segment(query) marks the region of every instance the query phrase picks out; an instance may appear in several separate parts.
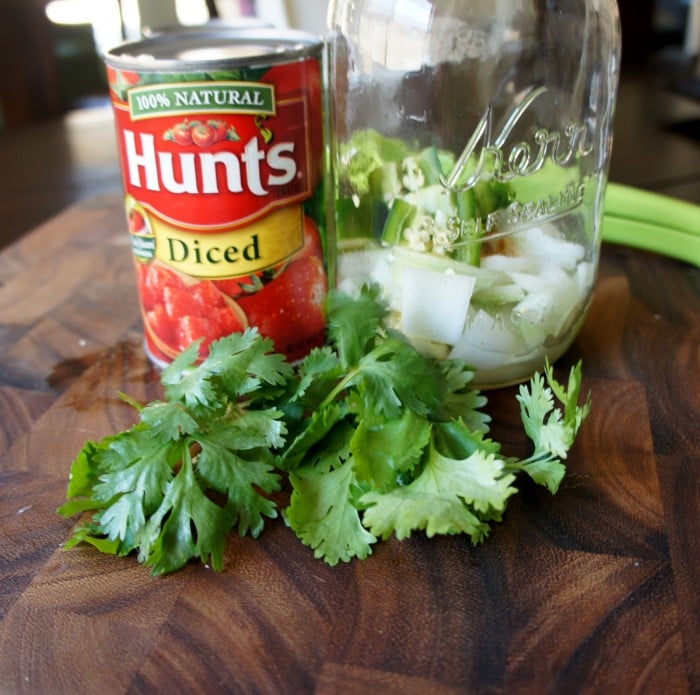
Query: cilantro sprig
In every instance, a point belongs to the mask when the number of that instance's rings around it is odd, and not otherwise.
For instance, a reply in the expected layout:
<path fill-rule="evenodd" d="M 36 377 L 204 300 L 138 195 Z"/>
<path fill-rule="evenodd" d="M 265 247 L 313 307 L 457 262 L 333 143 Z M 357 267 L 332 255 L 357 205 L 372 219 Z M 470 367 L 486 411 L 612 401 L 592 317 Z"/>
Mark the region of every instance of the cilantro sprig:
<path fill-rule="evenodd" d="M 155 575 L 177 570 L 196 557 L 218 570 L 222 569 L 227 536 L 233 529 L 256 536 L 263 530 L 265 517 L 274 518 L 279 512 L 268 495 L 281 489 L 281 477 L 277 471 L 275 451 L 283 446 L 287 432 L 282 411 L 271 405 L 273 397 L 294 373 L 281 356 L 272 353 L 272 343 L 249 330 L 213 345 L 209 358 L 195 369 L 199 346 L 192 345 L 161 373 L 166 400 L 153 402 L 144 407 L 125 397 L 139 411 L 140 421 L 133 428 L 98 442 L 88 442 L 72 464 L 67 501 L 58 511 L 67 517 L 82 511 L 93 511 L 91 521 L 76 528 L 68 546 L 87 541 L 103 551 L 124 556 L 137 550 L 139 561 L 151 567 Z"/>
<path fill-rule="evenodd" d="M 477 544 L 487 536 L 493 522 L 500 521 L 522 475 L 556 493 L 566 472 L 564 461 L 589 411 L 590 399 L 579 405 L 582 376 L 581 363 L 572 369 L 567 385 L 558 384 L 549 364 L 517 393 L 525 435 L 532 441 L 532 454 L 522 461 L 503 455 L 500 444 L 488 438 L 489 416 L 483 411 L 488 399 L 471 386 L 473 371 L 462 362 L 433 360 L 418 353 L 403 335 L 387 327 L 388 312 L 377 287 L 366 287 L 356 299 L 334 291 L 329 296 L 328 345 L 313 351 L 293 369 L 254 328 L 213 343 L 208 359 L 197 365 L 198 346 L 194 344 L 161 373 L 164 399 L 143 405 L 121 395 L 138 412 L 138 422 L 128 430 L 85 445 L 72 463 L 66 503 L 57 511 L 67 517 L 84 514 L 66 546 L 86 542 L 109 554 L 134 554 L 157 575 L 175 571 L 196 558 L 221 571 L 229 533 L 258 537 L 268 520 L 279 516 L 278 500 L 286 500 L 281 516 L 298 538 L 328 564 L 368 557 L 377 541 L 394 535 L 401 540 L 420 530 L 428 535 L 465 533 Z"/>

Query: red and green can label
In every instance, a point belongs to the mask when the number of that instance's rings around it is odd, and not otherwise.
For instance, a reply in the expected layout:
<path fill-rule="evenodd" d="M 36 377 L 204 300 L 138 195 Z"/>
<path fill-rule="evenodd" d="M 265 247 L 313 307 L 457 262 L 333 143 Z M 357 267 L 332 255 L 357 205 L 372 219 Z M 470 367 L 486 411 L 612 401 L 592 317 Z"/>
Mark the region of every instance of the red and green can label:
<path fill-rule="evenodd" d="M 292 361 L 301 358 L 325 339 L 325 300 L 328 284 L 325 250 L 322 171 L 323 131 L 320 64 L 315 56 L 265 67 L 227 71 L 182 73 L 126 71 L 108 67 L 125 192 L 126 209 L 135 262 L 147 352 L 157 364 L 166 364 L 195 341 L 200 341 L 200 357 L 205 358 L 213 340 L 254 326 Z"/>

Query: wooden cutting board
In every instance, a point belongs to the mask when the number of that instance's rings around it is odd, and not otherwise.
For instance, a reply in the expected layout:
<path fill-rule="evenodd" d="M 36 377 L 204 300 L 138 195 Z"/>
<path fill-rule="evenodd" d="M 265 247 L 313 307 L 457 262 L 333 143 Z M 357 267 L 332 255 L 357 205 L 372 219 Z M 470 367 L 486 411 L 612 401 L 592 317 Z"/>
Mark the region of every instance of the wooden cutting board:
<path fill-rule="evenodd" d="M 128 238 L 121 201 L 102 197 L 67 210 L 0 254 L 0 687 L 2 693 L 554 693 L 700 693 L 700 270 L 662 257 L 621 247 L 604 246 L 594 304 L 579 338 L 560 364 L 562 374 L 581 357 L 594 408 L 568 460 L 569 472 L 558 496 L 526 484 L 488 540 L 476 549 L 462 537 L 383 542 L 368 560 L 330 568 L 316 559 L 281 522 L 270 523 L 260 539 L 231 537 L 222 574 L 196 564 L 168 577 L 154 578 L 132 558 L 114 559 L 87 547 L 63 550 L 73 524 L 54 513 L 65 497 L 69 463 L 84 443 L 130 426 L 133 412 L 115 397 L 119 390 L 146 401 L 159 395 L 158 373 L 145 359 Z M 526 451 L 513 388 L 488 393 L 494 434 L 514 454 Z"/>

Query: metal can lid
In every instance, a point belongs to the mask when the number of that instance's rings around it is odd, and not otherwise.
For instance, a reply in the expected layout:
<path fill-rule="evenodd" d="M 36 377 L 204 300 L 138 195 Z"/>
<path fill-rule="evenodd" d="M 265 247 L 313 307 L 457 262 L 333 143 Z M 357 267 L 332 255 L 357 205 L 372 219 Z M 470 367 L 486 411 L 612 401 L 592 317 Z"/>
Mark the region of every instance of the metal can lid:
<path fill-rule="evenodd" d="M 301 31 L 258 28 L 225 28 L 219 29 L 207 28 L 164 32 L 139 41 L 124 43 L 107 52 L 103 59 L 110 67 L 141 72 L 165 72 L 193 70 L 230 69 L 261 66 L 319 56 L 323 46 L 321 37 Z"/>

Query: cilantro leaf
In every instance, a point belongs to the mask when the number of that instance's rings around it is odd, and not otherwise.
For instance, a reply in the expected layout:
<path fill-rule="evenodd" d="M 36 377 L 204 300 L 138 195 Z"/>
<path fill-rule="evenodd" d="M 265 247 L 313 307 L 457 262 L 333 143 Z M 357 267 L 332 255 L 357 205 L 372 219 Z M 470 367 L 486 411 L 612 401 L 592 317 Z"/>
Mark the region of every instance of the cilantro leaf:
<path fill-rule="evenodd" d="M 281 385 L 293 374 L 292 368 L 285 360 L 284 356 L 273 352 L 273 343 L 270 339 L 262 338 L 256 329 L 248 329 L 242 333 L 235 333 L 216 341 L 211 345 L 209 355 L 203 366 L 207 370 L 220 379 L 228 395 L 244 396 L 252 393 L 259 389 L 262 384 Z"/>
<path fill-rule="evenodd" d="M 465 460 L 452 459 L 442 455 L 431 445 L 429 458 L 422 472 L 409 484 L 385 494 L 370 492 L 364 495 L 361 501 L 368 506 L 364 514 L 364 523 L 374 535 L 386 538 L 394 532 L 399 539 L 409 537 L 412 531 L 424 529 L 427 535 L 463 533 L 470 535 L 475 543 L 480 542 L 488 532 L 488 525 L 479 516 L 479 512 L 487 515 L 504 510 L 508 499 L 516 490 L 512 485 L 515 479 L 513 474 L 504 472 L 504 462 L 492 454 L 477 451 Z"/>
<path fill-rule="evenodd" d="M 377 539 L 362 526 L 356 500 L 358 490 L 353 468 L 353 461 L 348 448 L 323 453 L 315 466 L 307 466 L 290 475 L 293 490 L 289 507 L 285 511 L 285 519 L 302 542 L 312 548 L 316 558 L 322 558 L 330 565 L 335 565 L 340 561 L 348 562 L 353 558 L 366 558 L 371 552 L 371 546 Z"/>
<path fill-rule="evenodd" d="M 534 443 L 536 450 L 546 451 L 558 456 L 565 455 L 567 442 L 571 437 L 571 433 L 563 422 L 560 412 L 554 409 L 554 399 L 551 389 L 547 388 L 542 374 L 536 374 L 529 386 L 521 387 L 518 399 L 520 403 L 523 422 L 527 435 Z"/>
<path fill-rule="evenodd" d="M 537 372 L 527 385 L 522 385 L 516 398 L 520 404 L 521 416 L 525 431 L 534 444 L 534 452 L 527 460 L 510 464 L 510 468 L 523 470 L 538 484 L 546 486 L 552 494 L 556 493 L 565 474 L 565 467 L 560 461 L 565 458 L 590 410 L 590 394 L 583 405 L 578 405 L 582 380 L 581 361 L 571 369 L 567 386 L 563 386 L 555 379 L 551 365 L 546 364 L 543 375 Z M 556 407 L 555 397 L 564 406 L 564 411 Z"/>
<path fill-rule="evenodd" d="M 305 420 L 295 437 L 291 438 L 280 458 L 280 465 L 287 470 L 293 470 L 298 467 L 303 460 L 312 456 L 316 448 L 320 445 L 326 443 L 336 425 L 344 419 L 348 413 L 347 404 L 331 402 L 328 406 L 312 413 L 311 417 Z"/>
<path fill-rule="evenodd" d="M 444 392 L 444 383 L 438 371 L 434 369 L 431 362 L 427 360 L 409 344 L 395 335 L 391 335 L 379 343 L 370 353 L 364 356 L 341 384 L 344 389 L 354 387 L 351 401 L 359 416 L 364 419 L 371 425 L 377 425 L 399 417 L 403 407 L 408 408 L 419 414 L 426 414 L 438 405 Z"/>
<path fill-rule="evenodd" d="M 447 360 L 440 362 L 436 362 L 435 366 L 441 371 L 446 383 L 445 394 L 439 405 L 431 414 L 431 418 L 435 421 L 447 422 L 458 419 L 462 421 L 473 431 L 486 431 L 491 417 L 481 409 L 487 404 L 487 398 L 471 386 L 474 373 L 472 369 L 461 361 L 453 360 Z"/>
<path fill-rule="evenodd" d="M 142 497 L 144 507 L 146 514 L 157 505 L 172 471 L 171 457 L 174 450 L 154 438 L 151 430 L 141 425 L 137 425 L 111 441 L 99 455 L 99 462 L 101 469 L 99 481 L 94 487 L 94 495 L 97 500 L 108 502 L 115 496 L 135 492 Z"/>
<path fill-rule="evenodd" d="M 99 454 L 108 445 L 109 441 L 106 437 L 102 442 L 87 441 L 73 462 L 71 467 L 67 492 L 68 501 L 58 509 L 58 513 L 67 516 L 91 509 L 99 508 L 100 503 L 91 497 L 95 485 L 99 480 L 100 467 L 99 462 Z"/>
<path fill-rule="evenodd" d="M 555 395 L 565 407 L 563 420 L 573 427 L 574 438 L 577 434 L 591 410 L 591 401 L 589 393 L 583 405 L 579 405 L 580 394 L 582 383 L 582 361 L 580 360 L 570 371 L 566 389 L 554 379 L 553 368 L 549 363 L 545 368 L 545 376 L 550 387 Z"/>
<path fill-rule="evenodd" d="M 472 430 L 459 418 L 458 420 L 436 423 L 433 429 L 433 442 L 436 449 L 440 452 L 454 458 L 466 458 L 479 451 L 488 454 L 498 455 L 501 450 L 501 444 L 487 438 L 483 429 Z"/>
<path fill-rule="evenodd" d="M 281 411 L 274 409 L 255 410 L 243 408 L 238 406 L 232 406 L 228 416 L 212 422 L 205 432 L 216 433 L 233 449 L 247 450 L 262 447 L 269 449 L 279 449 L 285 444 L 286 427 Z"/>
<path fill-rule="evenodd" d="M 359 297 L 353 298 L 341 292 L 330 292 L 328 298 L 328 334 L 329 340 L 336 350 L 343 368 L 348 369 L 357 364 L 363 356 L 372 349 L 376 335 L 388 313 L 388 309 L 381 296 L 380 288 L 376 285 L 367 285 L 362 288 Z"/>
<path fill-rule="evenodd" d="M 231 524 L 228 510 L 224 509 L 208 498 L 196 477 L 187 448 L 183 445 L 181 468 L 173 479 L 169 481 L 162 501 L 159 507 L 150 517 L 144 526 L 139 538 L 139 560 L 152 568 L 153 575 L 163 574 L 182 568 L 191 558 L 198 557 L 205 563 L 210 562 L 215 571 L 223 569 L 223 556 L 226 544 L 226 534 Z"/>
<path fill-rule="evenodd" d="M 274 472 L 274 459 L 268 447 L 279 445 L 283 424 L 277 419 L 279 412 L 263 413 L 247 413 L 237 420 L 235 428 L 228 422 L 220 422 L 205 433 L 197 434 L 196 441 L 202 449 L 197 458 L 197 472 L 208 487 L 227 496 L 227 506 L 233 523 L 238 526 L 240 535 L 250 534 L 255 537 L 260 534 L 264 526 L 264 517 L 273 518 L 277 517 L 277 509 L 273 501 L 260 494 L 258 490 L 268 493 L 277 491 L 281 488 L 279 475 Z M 262 427 L 264 420 L 274 423 L 274 427 Z"/>
<path fill-rule="evenodd" d="M 413 531 L 424 530 L 427 536 L 463 533 L 470 535 L 476 544 L 485 538 L 489 530 L 488 524 L 481 521 L 459 498 L 427 485 L 425 480 L 420 479 L 415 485 L 396 489 L 384 495 L 374 492 L 365 495 L 362 502 L 369 506 L 364 515 L 364 524 L 376 537 L 387 540 L 393 533 L 399 541 L 409 538 Z"/>
<path fill-rule="evenodd" d="M 566 473 L 566 466 L 558 460 L 550 456 L 535 458 L 520 464 L 520 468 L 537 484 L 548 488 L 553 495 L 557 492 Z"/>
<path fill-rule="evenodd" d="M 338 356 L 330 347 L 315 348 L 307 357 L 303 359 L 298 368 L 298 379 L 296 387 L 290 396 L 290 401 L 303 403 L 308 407 L 315 409 L 323 402 L 336 386 L 338 382 L 346 375 Z"/>
<path fill-rule="evenodd" d="M 367 482 L 374 489 L 382 491 L 395 485 L 399 475 L 412 469 L 419 461 L 430 438 L 430 425 L 427 420 L 408 410 L 401 417 L 375 428 L 369 428 L 365 422 L 360 423 L 352 437 L 350 446 L 355 464 L 355 471 L 358 479 Z"/>
<path fill-rule="evenodd" d="M 96 535 L 96 531 L 93 524 L 89 524 L 80 526 L 74 530 L 73 535 L 68 539 L 64 545 L 65 550 L 75 547 L 81 543 L 86 543 L 91 545 L 101 552 L 106 554 L 119 555 L 125 555 L 129 552 L 120 552 L 122 545 L 120 541 L 116 540 L 111 540 L 102 536 Z"/>
<path fill-rule="evenodd" d="M 144 407 L 140 412 L 141 420 L 151 428 L 164 441 L 175 441 L 193 432 L 198 428 L 199 424 L 190 412 L 180 402 L 171 402 L 155 401 Z"/>
<path fill-rule="evenodd" d="M 178 355 L 163 371 L 161 375 L 161 381 L 165 389 L 165 395 L 169 401 L 180 401 L 191 407 L 195 407 L 199 404 L 204 405 L 216 399 L 216 391 L 211 383 L 209 373 L 201 368 L 197 369 L 194 366 L 199 354 L 199 342 L 195 342 L 189 348 Z"/>
<path fill-rule="evenodd" d="M 212 343 L 208 357 L 197 368 L 193 366 L 198 354 L 198 342 L 181 354 L 163 370 L 162 379 L 168 400 L 181 402 L 192 409 L 201 406 L 210 408 L 228 397 L 243 396 L 259 389 L 262 384 L 281 385 L 292 375 L 292 369 L 283 356 L 272 352 L 272 341 L 262 338 L 256 329 L 248 329 L 244 332 L 231 334 Z"/>
<path fill-rule="evenodd" d="M 110 541 L 120 541 L 120 552 L 126 553 L 136 548 L 146 519 L 161 503 L 165 489 L 172 477 L 172 468 L 170 462 L 171 450 L 152 437 L 146 429 L 137 426 L 110 444 L 100 457 L 103 470 L 98 483 L 94 487 L 94 499 L 103 503 L 104 507 L 94 518 L 97 523 L 95 535 L 105 535 Z"/>
<path fill-rule="evenodd" d="M 581 381 L 581 367 L 580 363 L 571 370 L 568 387 L 566 389 L 554 379 L 552 367 L 547 364 L 544 376 L 537 372 L 527 385 L 521 385 L 517 399 L 520 404 L 522 419 L 526 433 L 535 445 L 536 451 L 544 451 L 561 458 L 565 457 L 590 409 L 589 399 L 583 406 L 578 406 Z M 555 407 L 554 394 L 565 406 L 564 412 Z"/>

